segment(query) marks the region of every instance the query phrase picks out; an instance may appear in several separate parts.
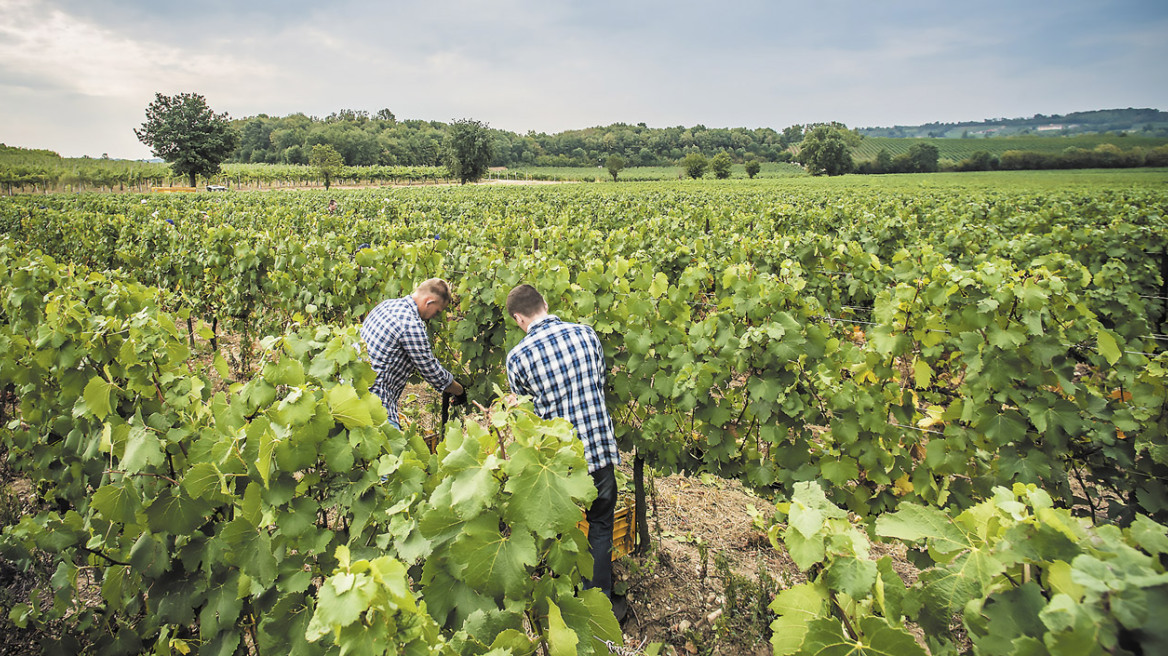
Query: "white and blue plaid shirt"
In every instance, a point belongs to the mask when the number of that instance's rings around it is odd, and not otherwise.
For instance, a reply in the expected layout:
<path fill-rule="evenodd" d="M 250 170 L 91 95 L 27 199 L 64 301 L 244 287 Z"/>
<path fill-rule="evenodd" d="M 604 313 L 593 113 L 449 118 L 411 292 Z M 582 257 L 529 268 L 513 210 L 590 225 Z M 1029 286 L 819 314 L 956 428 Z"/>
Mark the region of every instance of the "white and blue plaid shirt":
<path fill-rule="evenodd" d="M 605 402 L 606 368 L 603 347 L 594 330 L 588 326 L 565 322 L 552 314 L 529 327 L 528 335 L 509 352 L 506 361 L 508 381 L 513 392 L 532 397 L 536 414 L 545 419 L 559 417 L 568 420 L 575 428 L 583 443 L 590 473 L 609 465 L 619 464 L 620 460 L 612 421 Z"/>
<path fill-rule="evenodd" d="M 400 298 L 383 301 L 368 314 L 361 326 L 360 334 L 377 377 L 370 389 L 381 398 L 393 424 L 398 426 L 398 400 L 410 374 L 416 369 L 428 383 L 438 390 L 444 390 L 454 379 L 453 375 L 439 363 L 433 354 L 426 329 L 411 295 Z"/>

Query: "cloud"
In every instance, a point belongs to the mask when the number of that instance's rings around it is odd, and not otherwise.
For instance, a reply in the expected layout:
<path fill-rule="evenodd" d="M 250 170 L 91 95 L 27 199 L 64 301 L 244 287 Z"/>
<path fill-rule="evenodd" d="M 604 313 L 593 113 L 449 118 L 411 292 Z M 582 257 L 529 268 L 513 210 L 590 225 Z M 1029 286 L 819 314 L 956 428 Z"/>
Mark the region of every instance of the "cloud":
<path fill-rule="evenodd" d="M 33 79 L 46 88 L 97 97 L 141 96 L 159 87 L 184 88 L 204 80 L 208 71 L 232 69 L 241 64 L 231 56 L 187 51 L 175 46 L 120 34 L 98 25 L 80 20 L 57 9 L 45 10 L 32 0 L 0 0 L 0 11 L 7 19 L 0 27 L 0 61 L 5 72 L 18 71 L 27 79 Z M 262 70 L 271 68 L 267 63 L 249 62 L 250 68 Z"/>
<path fill-rule="evenodd" d="M 1168 74 L 1152 63 L 1168 58 L 1168 7 L 1149 1 L 1100 4 L 1081 0 L 1027 3 L 987 0 L 956 5 L 917 0 L 877 3 L 841 0 L 830 5 L 743 0 L 716 7 L 694 0 L 595 0 L 589 3 L 552 3 L 529 0 L 398 2 L 280 0 L 206 0 L 194 6 L 143 0 L 0 0 L 0 94 L 0 139 L 71 151 L 97 140 L 76 126 L 90 120 L 97 135 L 122 135 L 138 124 L 154 92 L 192 91 L 204 94 L 213 108 L 236 117 L 300 112 L 320 116 L 342 109 L 391 109 L 398 117 L 437 120 L 471 117 L 511 131 L 556 131 L 615 122 L 780 128 L 799 122 L 838 120 L 861 126 L 1029 115 L 1111 106 L 1168 106 Z M 40 116 L 77 117 L 50 125 Z M 92 154 L 120 147 L 84 146 Z"/>

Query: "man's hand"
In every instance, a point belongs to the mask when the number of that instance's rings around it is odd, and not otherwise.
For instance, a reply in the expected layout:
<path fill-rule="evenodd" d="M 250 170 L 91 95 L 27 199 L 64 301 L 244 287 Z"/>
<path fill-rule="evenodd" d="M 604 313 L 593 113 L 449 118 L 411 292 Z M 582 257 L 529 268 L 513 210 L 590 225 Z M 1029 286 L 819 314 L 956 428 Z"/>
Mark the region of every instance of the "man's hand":
<path fill-rule="evenodd" d="M 447 393 L 451 395 L 451 404 L 455 406 L 462 406 L 467 404 L 467 394 L 466 387 L 455 379 L 445 391 Z"/>

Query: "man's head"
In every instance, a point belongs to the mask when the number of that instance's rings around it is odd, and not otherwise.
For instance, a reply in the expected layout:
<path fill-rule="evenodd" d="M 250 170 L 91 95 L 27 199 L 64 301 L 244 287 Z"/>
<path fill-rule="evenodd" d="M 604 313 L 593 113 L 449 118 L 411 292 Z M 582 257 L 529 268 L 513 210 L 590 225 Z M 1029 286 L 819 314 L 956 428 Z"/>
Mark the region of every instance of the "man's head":
<path fill-rule="evenodd" d="M 532 285 L 522 284 L 512 289 L 508 295 L 506 302 L 507 313 L 514 319 L 525 332 L 533 321 L 547 314 L 548 307 L 544 298 Z"/>
<path fill-rule="evenodd" d="M 419 284 L 412 295 L 418 309 L 419 315 L 423 320 L 429 320 L 445 310 L 452 300 L 448 284 L 440 278 L 431 278 Z"/>

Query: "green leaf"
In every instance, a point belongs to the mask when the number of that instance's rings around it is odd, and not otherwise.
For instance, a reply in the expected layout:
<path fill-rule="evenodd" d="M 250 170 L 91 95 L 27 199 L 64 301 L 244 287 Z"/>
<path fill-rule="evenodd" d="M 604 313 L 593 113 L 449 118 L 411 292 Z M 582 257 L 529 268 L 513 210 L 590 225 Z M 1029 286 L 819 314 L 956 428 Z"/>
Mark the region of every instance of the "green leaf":
<path fill-rule="evenodd" d="M 831 589 L 840 591 L 857 600 L 863 599 L 871 595 L 873 587 L 877 579 L 877 565 L 874 561 L 855 558 L 845 558 L 835 558 L 828 567 L 825 573 L 825 581 Z"/>
<path fill-rule="evenodd" d="M 1004 571 L 1004 565 L 992 555 L 981 550 L 973 550 L 958 556 L 951 564 L 923 571 L 918 580 L 920 588 L 919 596 L 923 604 L 918 621 L 927 631 L 948 636 L 950 619 L 956 614 L 960 614 L 969 601 L 981 596 L 994 577 Z"/>
<path fill-rule="evenodd" d="M 582 460 L 571 459 L 572 464 L 580 465 L 570 471 L 562 453 L 552 460 L 540 457 L 540 452 L 533 448 L 517 448 L 503 467 L 509 476 L 505 489 L 511 495 L 504 510 L 504 517 L 510 525 L 526 527 L 542 538 L 552 538 L 567 531 L 582 519 L 579 501 L 595 499 L 595 486 Z"/>
<path fill-rule="evenodd" d="M 970 636 L 975 645 L 985 654 L 1008 654 L 1012 652 L 1012 644 L 1015 639 L 1023 637 L 1042 638 L 1046 630 L 1038 615 L 1047 604 L 1040 587 L 1032 581 L 1017 588 L 1013 588 L 990 596 L 981 607 L 981 614 L 984 618 L 984 623 L 974 622 L 972 618 L 966 618 L 966 626 L 985 627 L 985 631 L 971 632 Z"/>
<path fill-rule="evenodd" d="M 127 483 L 105 484 L 95 492 L 92 499 L 92 506 L 108 520 L 128 525 L 136 524 L 136 512 L 141 509 L 141 500 L 137 491 L 133 485 Z"/>
<path fill-rule="evenodd" d="M 228 493 L 225 477 L 215 463 L 201 462 L 191 467 L 182 481 L 182 487 L 192 498 L 213 501 L 220 501 L 225 499 Z"/>
<path fill-rule="evenodd" d="M 327 626 L 340 628 L 349 626 L 358 620 L 362 614 L 369 609 L 373 590 L 368 576 L 364 574 L 354 574 L 347 572 L 341 572 L 329 577 L 321 588 L 315 613 Z"/>
<path fill-rule="evenodd" d="M 791 558 L 801 570 L 806 571 L 813 565 L 822 561 L 826 554 L 824 537 L 818 534 L 811 537 L 804 537 L 802 533 L 794 530 L 787 530 L 783 536 L 785 545 Z"/>
<path fill-rule="evenodd" d="M 158 467 L 164 462 L 164 454 L 160 441 L 152 431 L 144 426 L 136 424 L 131 427 L 126 443 L 123 457 L 120 462 L 120 466 L 128 472 L 137 473 L 148 467 Z"/>
<path fill-rule="evenodd" d="M 110 393 L 116 388 L 114 384 L 107 382 L 98 375 L 94 375 L 84 388 L 83 397 L 90 412 L 98 418 L 103 420 L 111 413 L 111 406 Z"/>
<path fill-rule="evenodd" d="M 914 382 L 917 388 L 928 388 L 931 382 L 934 373 L 932 369 L 924 359 L 917 359 L 913 367 Z"/>
<path fill-rule="evenodd" d="M 649 287 L 649 292 L 652 298 L 656 299 L 661 297 L 667 292 L 669 283 L 668 279 L 663 272 L 657 272 L 654 277 Z"/>
<path fill-rule="evenodd" d="M 277 362 L 267 364 L 263 371 L 263 376 L 273 385 L 300 386 L 305 384 L 305 374 L 303 366 L 300 361 L 289 357 L 283 357 Z"/>
<path fill-rule="evenodd" d="M 359 398 L 357 391 L 351 385 L 337 385 L 325 391 L 325 397 L 333 417 L 341 421 L 345 427 L 350 429 L 374 425 L 369 403 L 379 403 L 374 395 L 369 394 L 363 399 Z"/>
<path fill-rule="evenodd" d="M 1164 526 L 1153 521 L 1144 515 L 1138 515 L 1129 529 L 1132 543 L 1138 545 L 1150 554 L 1157 555 L 1168 554 L 1168 533 Z"/>
<path fill-rule="evenodd" d="M 220 352 L 216 352 L 213 359 L 213 366 L 220 379 L 224 381 L 230 381 L 231 379 L 229 366 L 223 356 Z"/>
<path fill-rule="evenodd" d="M 974 428 L 982 432 L 996 445 L 1000 446 L 1021 441 L 1025 438 L 1028 424 L 1019 412 L 1011 409 L 1000 413 L 991 408 L 985 408 L 974 424 Z"/>
<path fill-rule="evenodd" d="M 533 536 L 526 531 L 516 531 L 505 537 L 500 530 L 498 517 L 490 513 L 485 513 L 466 524 L 462 532 L 454 541 L 449 554 L 462 568 L 462 577 L 469 585 L 482 592 L 497 597 L 520 598 L 520 593 L 531 583 L 527 568 L 536 564 L 538 559 Z"/>
<path fill-rule="evenodd" d="M 841 623 L 837 620 L 829 618 L 814 621 L 809 628 L 802 653 L 818 656 L 926 656 L 926 652 L 904 628 L 890 625 L 885 618 L 870 616 L 861 619 L 858 628 L 861 635 L 855 641 L 845 635 Z"/>
<path fill-rule="evenodd" d="M 555 603 L 549 600 L 548 631 L 548 644 L 550 656 L 576 656 L 577 652 L 576 646 L 579 640 L 575 632 L 566 625 L 559 608 Z"/>
<path fill-rule="evenodd" d="M 165 491 L 155 498 L 146 511 L 148 525 L 153 532 L 166 532 L 176 536 L 189 535 L 209 520 L 208 514 L 210 509 L 208 504 L 188 498 L 179 488 Z"/>
<path fill-rule="evenodd" d="M 809 626 L 812 621 L 823 616 L 827 607 L 827 594 L 821 586 L 811 583 L 803 583 L 779 592 L 769 606 L 770 610 L 779 616 L 770 625 L 772 632 L 771 643 L 775 656 L 786 656 L 798 652 L 802 645 Z"/>
<path fill-rule="evenodd" d="M 1113 334 L 1106 329 L 1100 328 L 1096 336 L 1100 353 L 1103 354 L 1109 364 L 1114 365 L 1122 356 L 1122 352 L 1117 343 Z"/>
<path fill-rule="evenodd" d="M 935 508 L 921 506 L 914 504 L 900 504 L 898 512 L 881 515 L 876 521 L 876 531 L 877 535 L 915 542 L 926 540 L 930 549 L 940 554 L 948 554 L 971 547 L 969 540 L 945 513 Z"/>

